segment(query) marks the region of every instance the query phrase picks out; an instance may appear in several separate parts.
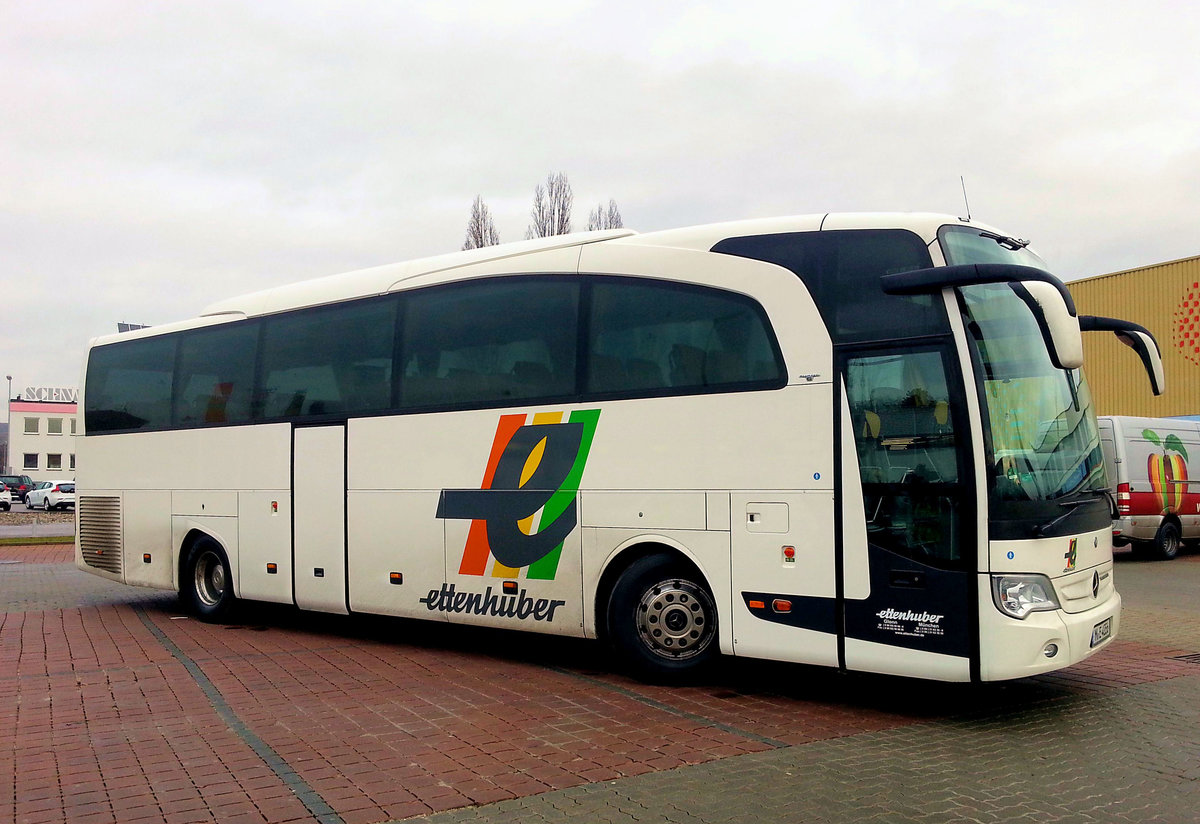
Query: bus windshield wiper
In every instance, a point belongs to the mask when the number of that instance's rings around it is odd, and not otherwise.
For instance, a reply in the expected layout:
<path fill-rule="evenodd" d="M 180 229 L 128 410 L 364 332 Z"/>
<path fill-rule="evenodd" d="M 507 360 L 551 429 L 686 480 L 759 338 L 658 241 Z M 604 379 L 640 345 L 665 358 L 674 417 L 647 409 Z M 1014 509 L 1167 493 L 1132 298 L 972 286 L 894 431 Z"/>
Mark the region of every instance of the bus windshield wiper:
<path fill-rule="evenodd" d="M 1012 251 L 1018 251 L 1025 248 L 1029 245 L 1029 240 L 1019 239 L 986 231 L 980 231 L 980 236 L 993 240 L 998 244 Z"/>
<path fill-rule="evenodd" d="M 1033 530 L 1035 537 L 1045 537 L 1048 531 L 1073 514 L 1076 508 L 1087 502 L 1091 499 L 1081 499 L 1072 501 L 1059 503 L 1059 507 L 1066 507 L 1067 510 L 1049 522 L 1036 526 Z"/>

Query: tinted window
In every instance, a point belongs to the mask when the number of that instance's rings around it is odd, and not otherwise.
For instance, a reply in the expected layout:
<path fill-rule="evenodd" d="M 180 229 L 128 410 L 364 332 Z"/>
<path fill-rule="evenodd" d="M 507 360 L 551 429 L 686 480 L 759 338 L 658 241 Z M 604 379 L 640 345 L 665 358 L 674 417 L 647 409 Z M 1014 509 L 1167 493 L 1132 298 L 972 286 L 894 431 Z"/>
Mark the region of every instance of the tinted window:
<path fill-rule="evenodd" d="M 311 415 L 358 413 L 383 410 L 392 406 L 392 366 L 397 302 L 393 297 L 279 316 L 267 320 L 264 334 L 260 417 L 269 418 Z"/>
<path fill-rule="evenodd" d="M 931 267 L 932 261 L 925 244 L 917 235 L 905 230 L 846 230 L 753 236 L 727 239 L 714 246 L 712 250 L 777 264 L 797 273 L 812 294 L 835 343 L 888 339 L 947 332 L 948 323 L 941 295 L 890 296 L 883 293 L 878 280 L 882 275 Z"/>
<path fill-rule="evenodd" d="M 845 369 L 845 381 L 860 469 L 869 540 L 876 545 L 933 566 L 954 567 L 963 562 L 958 540 L 960 499 L 959 472 L 960 446 L 950 399 L 944 353 L 938 349 L 906 348 L 848 358 Z"/>
<path fill-rule="evenodd" d="M 256 324 L 235 324 L 228 326 L 185 333 L 180 339 L 173 422 L 177 425 L 243 423 L 250 420 L 252 407 L 254 367 L 258 328 Z"/>
<path fill-rule="evenodd" d="M 500 279 L 415 291 L 405 298 L 400 401 L 406 408 L 454 405 L 500 405 L 532 399 L 569 396 L 575 392 L 576 353 L 579 286 L 574 280 Z"/>
<path fill-rule="evenodd" d="M 775 383 L 783 381 L 783 371 L 761 309 L 746 297 L 711 289 L 621 280 L 598 280 L 593 287 L 590 329 L 587 392 L 600 393 L 665 390 L 696 391 L 713 387 Z"/>
<path fill-rule="evenodd" d="M 938 234 L 944 256 L 949 265 L 975 263 L 995 263 L 1025 265 L 1045 269 L 1047 265 L 1039 256 L 1019 244 L 1025 241 L 1015 241 L 972 227 L 947 225 L 940 228 Z"/>
<path fill-rule="evenodd" d="M 159 337 L 118 343 L 94 348 L 90 352 L 85 388 L 85 428 L 90 433 L 168 426 L 170 422 L 172 379 L 176 337 Z"/>

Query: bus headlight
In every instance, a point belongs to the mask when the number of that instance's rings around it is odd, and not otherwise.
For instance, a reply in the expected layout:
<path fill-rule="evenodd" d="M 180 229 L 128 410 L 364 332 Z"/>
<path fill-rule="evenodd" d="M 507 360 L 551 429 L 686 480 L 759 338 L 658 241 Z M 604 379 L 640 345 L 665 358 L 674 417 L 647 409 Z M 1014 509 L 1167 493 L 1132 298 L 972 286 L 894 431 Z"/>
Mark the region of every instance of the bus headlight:
<path fill-rule="evenodd" d="M 1049 578 L 1038 574 L 1026 575 L 998 575 L 992 577 L 993 599 L 998 609 L 1009 616 L 1023 620 L 1030 612 L 1056 610 L 1060 607 Z"/>

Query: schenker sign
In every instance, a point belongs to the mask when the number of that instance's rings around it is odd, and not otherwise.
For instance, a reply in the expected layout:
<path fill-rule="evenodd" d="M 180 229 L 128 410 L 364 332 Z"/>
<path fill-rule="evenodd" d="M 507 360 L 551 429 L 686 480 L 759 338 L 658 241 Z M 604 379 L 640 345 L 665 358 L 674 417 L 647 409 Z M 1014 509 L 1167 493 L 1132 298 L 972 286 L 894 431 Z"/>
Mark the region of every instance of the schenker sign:
<path fill-rule="evenodd" d="M 55 387 L 26 387 L 22 396 L 22 400 L 48 402 L 61 402 L 78 403 L 78 392 L 77 388 Z"/>

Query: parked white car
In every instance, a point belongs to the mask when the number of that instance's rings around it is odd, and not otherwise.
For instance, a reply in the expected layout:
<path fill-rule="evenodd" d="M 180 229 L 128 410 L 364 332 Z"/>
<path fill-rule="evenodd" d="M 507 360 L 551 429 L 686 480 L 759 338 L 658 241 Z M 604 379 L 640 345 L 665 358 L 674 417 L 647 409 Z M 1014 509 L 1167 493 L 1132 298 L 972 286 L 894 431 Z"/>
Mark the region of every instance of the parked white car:
<path fill-rule="evenodd" d="M 10 510 L 12 503 L 12 498 L 11 494 L 6 487 L 0 490 L 0 510 L 6 511 L 6 512 Z"/>
<path fill-rule="evenodd" d="M 26 495 L 25 504 L 27 509 L 41 508 L 46 511 L 54 509 L 75 508 L 75 486 L 74 481 L 43 481 L 36 484 L 33 489 Z"/>

